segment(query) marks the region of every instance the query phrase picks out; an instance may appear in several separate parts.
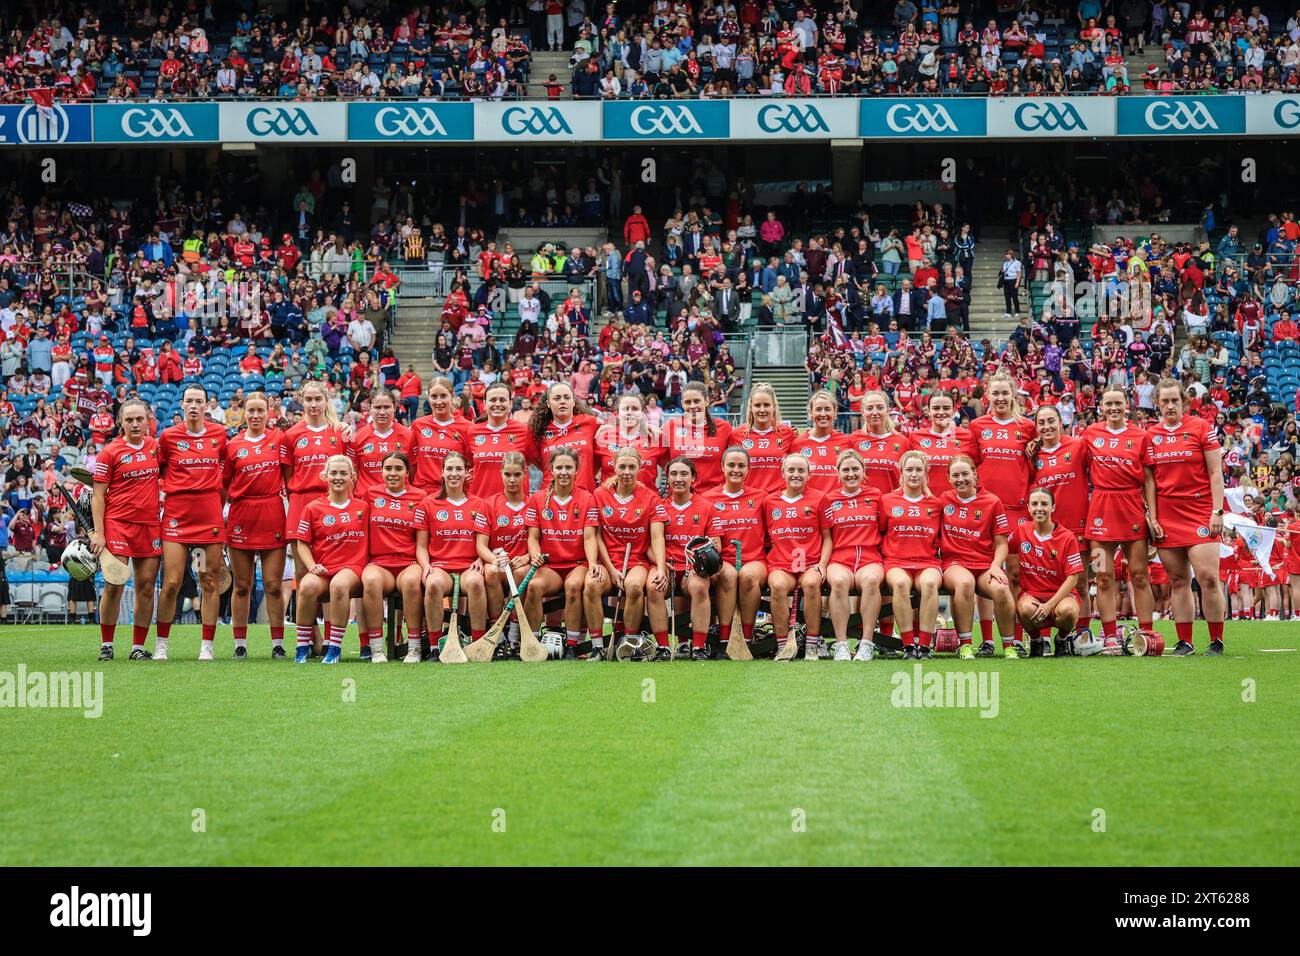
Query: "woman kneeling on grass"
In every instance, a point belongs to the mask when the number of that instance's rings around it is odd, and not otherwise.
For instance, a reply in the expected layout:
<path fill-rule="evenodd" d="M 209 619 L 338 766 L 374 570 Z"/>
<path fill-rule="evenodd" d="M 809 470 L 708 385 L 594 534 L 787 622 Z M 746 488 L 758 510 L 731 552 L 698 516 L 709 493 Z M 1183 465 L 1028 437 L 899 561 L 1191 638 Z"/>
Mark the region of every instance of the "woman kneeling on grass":
<path fill-rule="evenodd" d="M 1039 488 L 1031 492 L 1028 503 L 1031 522 L 1019 524 L 1011 538 L 1011 557 L 1018 562 L 1021 587 L 1017 610 L 1020 621 L 1033 642 L 1028 656 L 1043 656 L 1046 630 L 1054 625 L 1057 629 L 1056 654 L 1064 654 L 1079 617 L 1080 607 L 1076 590 L 1083 570 L 1076 537 L 1072 532 L 1055 524 L 1053 518 L 1055 503 L 1051 491 Z"/>

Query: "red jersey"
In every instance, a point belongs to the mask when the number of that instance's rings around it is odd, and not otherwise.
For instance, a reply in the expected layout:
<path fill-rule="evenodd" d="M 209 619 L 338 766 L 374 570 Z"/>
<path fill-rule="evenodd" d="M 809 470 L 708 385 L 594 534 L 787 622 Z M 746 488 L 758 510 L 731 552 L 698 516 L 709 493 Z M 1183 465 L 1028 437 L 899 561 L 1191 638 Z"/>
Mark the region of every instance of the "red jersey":
<path fill-rule="evenodd" d="M 552 422 L 546 429 L 539 444 L 543 473 L 543 484 L 550 484 L 549 455 L 553 447 L 568 446 L 578 453 L 579 461 L 576 484 L 579 489 L 590 491 L 595 490 L 595 456 L 596 434 L 599 427 L 598 419 L 590 415 L 576 414 L 564 427 Z"/>
<path fill-rule="evenodd" d="M 909 448 L 920 451 L 927 456 L 928 463 L 927 482 L 932 494 L 939 496 L 951 489 L 947 468 L 958 454 L 971 454 L 971 438 L 969 430 L 963 427 L 951 426 L 945 434 L 937 434 L 931 429 L 913 432 L 908 435 Z"/>
<path fill-rule="evenodd" d="M 767 560 L 770 568 L 802 573 L 820 562 L 824 524 L 822 516 L 822 494 L 806 492 L 793 500 L 787 497 L 783 491 L 768 496 L 764 503 L 764 525 L 770 544 Z"/>
<path fill-rule="evenodd" d="M 939 499 L 932 495 L 924 495 L 916 499 L 910 498 L 897 490 L 883 496 L 880 501 L 880 524 L 883 541 L 882 554 L 886 565 L 922 567 L 938 566 L 941 534 L 942 508 Z"/>
<path fill-rule="evenodd" d="M 280 459 L 282 436 L 278 430 L 267 430 L 257 439 L 249 438 L 246 432 L 241 432 L 226 442 L 223 478 L 227 485 L 227 497 L 233 499 L 279 496 L 285 487 Z"/>
<path fill-rule="evenodd" d="M 616 421 L 602 423 L 597 433 L 596 448 L 597 468 L 602 482 L 615 476 L 614 460 L 618 452 L 625 448 L 632 447 L 637 449 L 641 456 L 642 461 L 637 480 L 646 487 L 657 492 L 660 467 L 667 464 L 668 450 L 655 433 L 640 433 L 630 436 L 619 434 Z"/>
<path fill-rule="evenodd" d="M 664 502 L 663 507 L 666 515 L 665 542 L 668 563 L 671 570 L 678 572 L 686 570 L 685 546 L 695 537 L 717 537 L 720 532 L 720 523 L 716 520 L 717 513 L 707 494 L 697 493 L 684 505 L 679 505 L 670 499 Z"/>
<path fill-rule="evenodd" d="M 389 568 L 399 568 L 416 562 L 417 516 L 422 497 L 419 491 L 409 487 L 399 494 L 395 494 L 384 487 L 373 492 L 369 500 L 371 527 L 369 545 L 370 562 Z"/>
<path fill-rule="evenodd" d="M 855 568 L 862 563 L 861 558 L 873 563 L 881 560 L 880 498 L 863 485 L 855 494 L 849 494 L 840 489 L 827 494 L 822 500 L 822 520 L 831 530 L 833 546 L 832 561 L 838 556 L 852 557 Z"/>
<path fill-rule="evenodd" d="M 840 483 L 836 470 L 837 458 L 839 453 L 843 448 L 851 446 L 852 437 L 834 431 L 827 436 L 815 438 L 810 431 L 803 435 L 793 438 L 789 452 L 801 454 L 808 460 L 810 471 L 805 493 L 823 494 L 838 488 Z M 784 480 L 782 478 L 782 488 L 777 489 L 778 493 L 783 490 Z"/>
<path fill-rule="evenodd" d="M 1009 513 L 1027 514 L 1027 499 L 1030 477 L 1029 462 L 1025 454 L 1025 447 L 1036 435 L 1036 426 L 1032 421 L 1019 417 L 1006 421 L 1000 421 L 992 415 L 984 415 L 970 423 L 971 448 L 982 488 L 998 497 Z"/>
<path fill-rule="evenodd" d="M 485 421 L 471 424 L 465 432 L 465 444 L 471 460 L 472 470 L 469 486 L 470 493 L 486 500 L 505 491 L 501 474 L 503 456 L 508 452 L 515 451 L 521 452 L 529 463 L 538 463 L 537 448 L 526 425 L 520 421 L 508 420 L 497 428 Z"/>
<path fill-rule="evenodd" d="M 759 490 L 747 488 L 736 494 L 729 493 L 722 487 L 705 494 L 714 509 L 714 525 L 717 534 L 721 539 L 721 552 L 724 563 L 734 566 L 736 559 L 736 541 L 740 542 L 740 556 L 743 562 L 765 560 L 764 500 L 768 495 Z"/>
<path fill-rule="evenodd" d="M 613 489 L 602 487 L 595 492 L 594 499 L 599 509 L 599 524 L 603 541 L 615 570 L 622 570 L 625 549 L 631 544 L 630 567 L 646 563 L 650 558 L 650 527 L 653 522 L 667 523 L 668 517 L 664 503 L 654 491 L 638 484 L 629 498 L 621 498 Z"/>
<path fill-rule="evenodd" d="M 863 457 L 865 470 L 863 486 L 882 495 L 893 492 L 898 488 L 900 475 L 898 464 L 901 457 L 910 447 L 910 439 L 901 433 L 894 432 L 881 436 L 856 431 L 851 437 L 852 445 Z"/>
<path fill-rule="evenodd" d="M 335 504 L 327 498 L 314 499 L 304 506 L 297 530 L 298 537 L 310 547 L 315 562 L 324 566 L 328 575 L 332 575 L 347 567 L 359 573 L 366 563 L 370 533 L 369 509 L 365 501 L 355 496 L 341 504 Z"/>
<path fill-rule="evenodd" d="M 525 520 L 527 499 L 522 500 L 516 505 L 510 503 L 503 493 L 493 497 L 488 503 L 488 513 L 490 529 L 489 548 L 494 551 L 498 549 L 504 550 L 511 558 L 527 555 L 527 526 Z"/>
<path fill-rule="evenodd" d="M 1021 592 L 1042 601 L 1054 595 L 1069 574 L 1082 574 L 1083 564 L 1076 538 L 1069 530 L 1057 525 L 1047 538 L 1040 537 L 1031 522 L 1021 522 L 1011 536 L 1011 549 L 1019 558 Z"/>
<path fill-rule="evenodd" d="M 466 423 L 456 420 L 438 421 L 431 415 L 416 419 L 411 426 L 411 460 L 414 472 L 410 479 L 412 485 L 429 494 L 437 494 L 441 491 L 442 463 L 448 453 L 454 451 L 469 457 L 465 439 Z"/>
<path fill-rule="evenodd" d="M 586 563 L 587 559 L 584 543 L 584 532 L 587 527 L 599 528 L 599 510 L 591 492 L 578 488 L 568 498 L 562 499 L 545 491 L 535 492 L 528 500 L 525 516 L 526 527 L 540 529 L 540 548 L 552 567 L 567 568 Z"/>
<path fill-rule="evenodd" d="M 340 427 L 327 425 L 314 429 L 304 421 L 300 421 L 285 432 L 281 447 L 281 464 L 289 469 L 286 485 L 290 494 L 325 494 L 327 489 L 326 481 L 321 476 L 326 462 L 330 456 L 346 453 L 346 444 Z"/>
<path fill-rule="evenodd" d="M 223 487 L 226 434 L 222 426 L 207 422 L 200 433 L 191 433 L 184 424 L 174 425 L 164 430 L 158 441 L 159 464 L 162 476 L 162 490 L 169 495 L 195 492 L 220 491 Z"/>
<path fill-rule="evenodd" d="M 393 423 L 388 432 L 381 435 L 373 423 L 362 426 L 347 444 L 347 454 L 357 470 L 356 491 L 359 496 L 366 497 L 381 492 L 385 487 L 382 474 L 382 461 L 391 452 L 403 452 L 409 456 L 412 443 L 411 431 L 401 424 Z"/>
<path fill-rule="evenodd" d="M 747 490 L 763 495 L 782 490 L 785 484 L 781 471 L 781 466 L 785 456 L 791 452 L 796 436 L 795 430 L 789 425 L 781 424 L 766 430 L 745 426 L 734 429 L 731 436 L 731 445 L 739 445 L 749 453 L 750 465 L 746 485 Z"/>
<path fill-rule="evenodd" d="M 477 534 L 489 534 L 486 503 L 474 496 L 467 496 L 458 502 L 446 498 L 430 495 L 417 505 L 415 519 L 418 528 L 427 531 L 429 536 L 428 551 L 432 565 L 448 570 L 462 571 L 478 559 Z"/>
<path fill-rule="evenodd" d="M 964 499 L 951 489 L 940 496 L 942 511 L 940 549 L 945 565 L 954 564 L 973 570 L 988 569 L 995 552 L 995 535 L 1010 536 L 1011 529 L 1002 504 L 996 496 L 980 488 L 972 498 Z"/>
<path fill-rule="evenodd" d="M 1087 446 L 1081 437 L 1063 436 L 1054 449 L 1040 448 L 1033 461 L 1034 471 L 1031 489 L 1046 488 L 1053 493 L 1055 503 L 1054 522 L 1079 536 L 1083 533 L 1088 511 L 1090 493 L 1086 468 Z"/>
<path fill-rule="evenodd" d="M 131 445 L 122 436 L 112 440 L 96 456 L 93 474 L 94 481 L 107 483 L 105 516 L 118 521 L 140 523 L 157 523 L 160 519 L 159 453 L 157 440 L 146 435 L 139 445 Z"/>
<path fill-rule="evenodd" d="M 1085 445 L 1087 469 L 1093 489 L 1100 491 L 1128 491 L 1141 495 L 1144 478 L 1144 461 L 1150 438 L 1149 433 L 1128 422 L 1120 431 L 1114 431 L 1104 422 L 1098 422 L 1086 427 L 1081 436 Z"/>
<path fill-rule="evenodd" d="M 1187 498 L 1209 496 L 1210 480 L 1204 457 L 1205 451 L 1220 451 L 1220 444 L 1209 423 L 1202 419 L 1185 415 L 1177 425 L 1170 427 L 1161 422 L 1153 425 L 1149 432 L 1149 442 L 1144 455 L 1144 464 L 1153 467 L 1157 497 Z"/>
<path fill-rule="evenodd" d="M 704 424 L 689 423 L 683 417 L 671 419 L 665 428 L 665 443 L 668 449 L 668 458 L 685 457 L 694 463 L 697 473 L 695 487 L 703 489 L 712 488 L 723 482 L 721 462 L 723 453 L 731 443 L 731 427 L 727 422 L 714 418 L 714 435 L 709 435 Z"/>

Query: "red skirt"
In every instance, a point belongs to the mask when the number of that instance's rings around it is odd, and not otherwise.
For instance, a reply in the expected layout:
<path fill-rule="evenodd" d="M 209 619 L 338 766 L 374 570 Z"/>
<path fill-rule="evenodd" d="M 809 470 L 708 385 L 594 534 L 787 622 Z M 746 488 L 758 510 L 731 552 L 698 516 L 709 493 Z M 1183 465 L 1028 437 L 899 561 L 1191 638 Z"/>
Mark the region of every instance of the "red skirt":
<path fill-rule="evenodd" d="M 1157 547 L 1170 548 L 1186 548 L 1198 545 L 1219 542 L 1219 536 L 1211 533 L 1209 528 L 1212 508 L 1212 498 L 1207 494 L 1202 497 L 1193 498 L 1161 497 L 1157 499 L 1157 519 L 1165 535 L 1156 543 Z"/>
<path fill-rule="evenodd" d="M 257 551 L 273 550 L 285 546 L 286 517 L 284 500 L 278 495 L 243 498 L 231 501 L 226 521 L 227 541 L 231 548 L 240 550 Z"/>
<path fill-rule="evenodd" d="M 1085 528 L 1086 535 L 1089 540 L 1107 542 L 1125 542 L 1145 539 L 1146 535 L 1146 515 L 1145 506 L 1140 492 L 1129 492 L 1094 490 L 1090 501 Z"/>
<path fill-rule="evenodd" d="M 138 523 L 118 520 L 106 514 L 104 531 L 107 550 L 120 558 L 155 557 L 161 555 L 162 545 L 161 531 L 158 523 Z"/>
<path fill-rule="evenodd" d="M 220 493 L 214 491 L 189 493 L 176 493 L 168 495 L 164 503 L 161 527 L 161 535 L 164 541 L 187 544 L 222 544 L 225 539 L 225 530 L 222 520 L 222 505 Z"/>

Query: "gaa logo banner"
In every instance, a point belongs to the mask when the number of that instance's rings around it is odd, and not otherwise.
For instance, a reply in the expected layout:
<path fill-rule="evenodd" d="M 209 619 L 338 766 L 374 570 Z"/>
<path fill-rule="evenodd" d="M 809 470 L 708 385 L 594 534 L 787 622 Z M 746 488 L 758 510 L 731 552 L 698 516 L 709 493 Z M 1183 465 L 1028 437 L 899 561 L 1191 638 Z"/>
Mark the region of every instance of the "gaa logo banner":
<path fill-rule="evenodd" d="M 611 101 L 602 103 L 605 139 L 620 140 L 727 139 L 730 135 L 730 104 L 726 100 L 711 101 L 669 102 Z"/>
<path fill-rule="evenodd" d="M 1038 137 L 1054 138 L 1114 136 L 1115 126 L 1113 101 L 1103 97 L 1058 97 L 1054 98 L 996 98 L 987 102 L 987 135 L 1022 138 L 1028 134 Z"/>
<path fill-rule="evenodd" d="M 856 120 L 856 105 L 852 100 L 830 99 L 813 100 L 799 99 L 773 101 L 764 99 L 731 100 L 730 121 L 730 132 L 733 139 L 769 140 L 773 138 L 804 140 L 824 140 L 834 138 L 853 138 L 857 137 Z"/>
<path fill-rule="evenodd" d="M 47 145 L 87 143 L 92 142 L 92 118 L 90 105 L 56 105 L 47 110 L 30 104 L 24 105 L 0 106 L 0 143 L 20 145 Z"/>
<path fill-rule="evenodd" d="M 474 105 L 470 103 L 348 103 L 348 127 L 350 140 L 362 142 L 409 142 L 472 141 L 475 137 L 475 118 Z"/>
<path fill-rule="evenodd" d="M 291 142 L 341 142 L 347 139 L 347 103 L 309 103 L 272 101 L 263 103 L 220 103 L 220 131 L 222 140 L 231 142 L 268 141 Z"/>
<path fill-rule="evenodd" d="M 982 98 L 959 99 L 951 98 L 930 98 L 926 99 L 864 99 L 859 101 L 859 135 L 864 138 L 955 138 L 983 136 L 987 134 L 986 100 Z"/>
<path fill-rule="evenodd" d="M 562 103 L 542 102 L 495 102 L 475 104 L 478 135 L 479 140 L 500 142 L 543 141 L 570 142 L 576 140 L 599 140 L 601 136 L 600 102 L 567 102 Z"/>
<path fill-rule="evenodd" d="M 95 141 L 109 143 L 193 143 L 216 142 L 220 137 L 219 105 L 212 103 L 177 104 L 101 104 L 93 107 Z"/>
<path fill-rule="evenodd" d="M 1120 135 L 1152 136 L 1180 136 L 1242 134 L 1246 132 L 1246 97 L 1234 96 L 1201 97 L 1195 96 L 1172 96 L 1168 97 L 1120 97 L 1115 99 L 1117 131 Z"/>

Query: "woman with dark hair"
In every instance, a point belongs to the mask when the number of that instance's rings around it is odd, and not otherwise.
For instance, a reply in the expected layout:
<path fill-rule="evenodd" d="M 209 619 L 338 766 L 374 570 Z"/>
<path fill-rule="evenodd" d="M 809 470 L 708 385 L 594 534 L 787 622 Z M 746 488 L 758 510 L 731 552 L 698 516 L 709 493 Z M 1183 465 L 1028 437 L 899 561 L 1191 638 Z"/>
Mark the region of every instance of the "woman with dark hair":
<path fill-rule="evenodd" d="M 564 381 L 557 381 L 549 386 L 544 398 L 535 409 L 529 423 L 530 433 L 544 461 L 549 461 L 553 449 L 566 446 L 577 457 L 578 465 L 576 480 L 577 487 L 586 491 L 595 491 L 595 438 L 600 423 L 583 402 L 576 397 L 571 386 Z M 543 474 L 543 483 L 550 483 L 549 463 Z"/>

